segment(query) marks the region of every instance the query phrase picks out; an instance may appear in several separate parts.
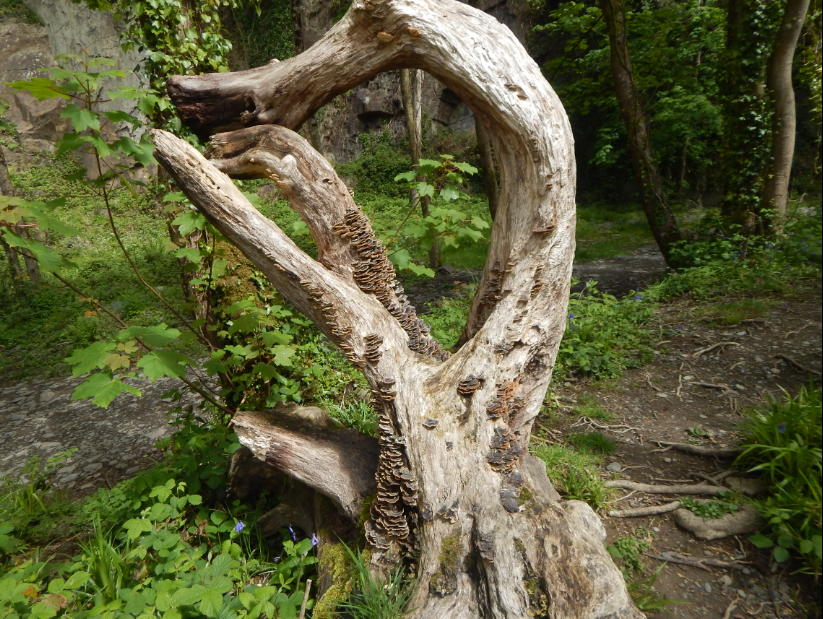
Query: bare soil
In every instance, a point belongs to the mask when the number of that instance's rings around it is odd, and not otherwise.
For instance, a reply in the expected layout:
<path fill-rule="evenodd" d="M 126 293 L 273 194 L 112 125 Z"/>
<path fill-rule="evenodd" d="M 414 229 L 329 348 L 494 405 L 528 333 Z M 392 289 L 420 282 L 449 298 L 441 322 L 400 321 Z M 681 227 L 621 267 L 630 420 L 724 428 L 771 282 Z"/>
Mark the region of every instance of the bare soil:
<path fill-rule="evenodd" d="M 608 384 L 595 384 L 575 379 L 555 388 L 562 407 L 561 420 L 553 422 L 553 435 L 559 442 L 570 432 L 596 430 L 618 442 L 617 451 L 604 464 L 619 463 L 621 478 L 644 483 L 706 483 L 705 476 L 713 477 L 732 468 L 730 459 L 705 457 L 663 448 L 655 441 L 694 443 L 694 429 L 701 428 L 711 434 L 699 440 L 707 447 L 734 447 L 739 439 L 738 427 L 746 410 L 783 396 L 783 391 L 795 393 L 815 375 L 819 380 L 821 365 L 821 291 L 818 284 L 790 298 L 772 299 L 772 309 L 760 319 L 731 326 L 717 325 L 711 316 L 711 306 L 682 301 L 665 306 L 661 319 L 671 335 L 657 344 L 656 359 Z M 735 569 L 666 564 L 653 587 L 658 596 L 680 602 L 653 616 L 663 618 L 820 617 L 820 584 L 808 577 L 792 575 L 798 564 L 779 565 L 771 562 L 769 554 L 752 546 L 744 535 L 703 543 L 677 526 L 671 513 L 651 517 L 612 518 L 602 513 L 608 532 L 608 544 L 642 526 L 655 537 L 648 554 L 670 557 L 674 554 L 698 560 L 709 557 L 735 563 Z M 616 421 L 588 423 L 572 411 L 582 392 L 596 395 L 603 408 L 614 415 Z M 678 497 L 618 490 L 610 509 L 623 509 L 667 503 Z M 661 561 L 642 556 L 647 576 L 660 567 Z M 603 469 L 602 478 L 607 479 L 615 475 Z M 727 344 L 701 353 L 718 342 Z"/>

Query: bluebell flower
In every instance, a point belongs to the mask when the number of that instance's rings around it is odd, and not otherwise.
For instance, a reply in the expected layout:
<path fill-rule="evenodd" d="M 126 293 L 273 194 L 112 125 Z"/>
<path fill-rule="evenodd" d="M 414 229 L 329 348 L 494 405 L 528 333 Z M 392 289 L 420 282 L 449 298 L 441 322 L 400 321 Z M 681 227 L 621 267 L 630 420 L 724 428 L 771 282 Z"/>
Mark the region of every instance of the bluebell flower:
<path fill-rule="evenodd" d="M 240 520 L 238 520 L 235 527 L 235 532 L 239 533 L 245 528 L 245 524 Z"/>
<path fill-rule="evenodd" d="M 273 560 L 274 563 L 278 563 L 281 559 L 281 557 L 280 556 L 276 556 Z"/>
<path fill-rule="evenodd" d="M 571 313 L 568 315 L 568 319 L 572 319 L 575 318 L 575 314 Z"/>
<path fill-rule="evenodd" d="M 636 300 L 640 300 L 644 297 L 640 294 L 638 294 L 634 296 L 635 301 Z"/>
<path fill-rule="evenodd" d="M 291 525 L 288 525 L 288 527 L 291 537 L 292 541 L 295 542 L 296 540 L 296 536 L 294 531 Z"/>
<path fill-rule="evenodd" d="M 778 426 L 778 431 L 779 433 L 783 433 L 786 431 L 787 425 L 784 423 L 783 423 Z"/>
<path fill-rule="evenodd" d="M 318 542 L 318 537 L 317 539 L 316 534 L 313 533 L 311 537 L 311 540 L 312 546 L 317 546 Z"/>

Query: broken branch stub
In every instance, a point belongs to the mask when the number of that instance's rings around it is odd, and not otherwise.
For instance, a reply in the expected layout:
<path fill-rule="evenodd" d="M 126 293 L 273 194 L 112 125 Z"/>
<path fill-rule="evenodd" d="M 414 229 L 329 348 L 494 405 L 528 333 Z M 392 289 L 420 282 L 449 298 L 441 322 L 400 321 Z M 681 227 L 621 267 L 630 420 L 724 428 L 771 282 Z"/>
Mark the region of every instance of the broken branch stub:
<path fill-rule="evenodd" d="M 631 601 L 620 573 L 605 551 L 603 524 L 587 504 L 560 501 L 527 453 L 531 428 L 545 394 L 565 325 L 574 243 L 575 164 L 570 126 L 558 98 L 512 33 L 489 15 L 453 0 L 355 0 L 346 15 L 317 44 L 296 58 L 243 73 L 174 78 L 168 87 L 183 119 L 198 130 L 240 129 L 217 137 L 214 165 L 172 135 L 156 132 L 158 157 L 193 203 L 268 276 L 284 296 L 318 325 L 362 372 L 370 385 L 379 428 L 376 495 L 366 527 L 374 564 L 388 564 L 403 555 L 417 574 L 411 617 L 475 618 L 641 616 Z M 486 264 L 458 352 L 448 357 L 431 338 L 395 285 L 394 274 L 365 217 L 310 147 L 282 128 L 256 129 L 251 125 L 279 124 L 292 130 L 329 99 L 379 72 L 401 67 L 421 68 L 434 75 L 467 103 L 488 129 L 500 166 L 501 192 Z M 276 226 L 258 213 L 215 165 L 232 174 L 257 175 L 271 169 L 323 248 L 322 265 L 306 256 Z M 287 459 L 277 462 L 325 493 L 335 493 Z M 355 504 L 338 493 L 338 505 Z M 345 449 L 337 466 L 347 468 Z"/>

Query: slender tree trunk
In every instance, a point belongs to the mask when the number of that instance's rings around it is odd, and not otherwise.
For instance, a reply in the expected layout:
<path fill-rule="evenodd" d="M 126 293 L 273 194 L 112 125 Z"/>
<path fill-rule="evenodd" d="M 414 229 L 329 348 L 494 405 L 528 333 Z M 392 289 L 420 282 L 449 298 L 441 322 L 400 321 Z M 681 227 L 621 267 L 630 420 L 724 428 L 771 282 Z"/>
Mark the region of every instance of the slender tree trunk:
<path fill-rule="evenodd" d="M 796 124 L 795 98 L 792 83 L 792 62 L 797 44 L 809 6 L 809 0 L 788 0 L 786 6 L 781 25 L 776 37 L 774 48 L 767 72 L 767 85 L 773 98 L 774 108 L 772 139 L 772 156 L 771 167 L 766 179 L 764 191 L 764 208 L 775 211 L 768 227 L 774 232 L 781 232 L 785 222 L 786 210 L 789 193 L 789 186 L 795 142 Z"/>
<path fill-rule="evenodd" d="M 408 132 L 410 155 L 413 166 L 417 166 L 422 156 L 422 88 L 423 72 L 415 69 L 400 69 L 400 77 L 401 95 Z M 422 216 L 426 218 L 429 214 L 430 197 L 426 196 L 420 197 L 415 189 L 410 189 L 410 208 L 416 208 L 419 204 Z M 440 251 L 439 240 L 435 238 L 429 252 L 429 264 L 432 269 L 436 269 L 440 264 Z M 423 174 L 417 176 L 417 181 L 424 181 Z"/>
<path fill-rule="evenodd" d="M 0 194 L 10 197 L 15 196 L 15 191 L 11 181 L 4 153 L 0 147 Z M 31 281 L 38 282 L 41 280 L 39 265 L 29 249 L 21 248 L 20 253 L 23 257 L 26 273 Z M 12 277 L 16 280 L 22 273 L 16 251 L 10 248 L 5 241 L 1 241 L 5 253 L 9 261 Z M 25 227 L 20 227 L 25 223 L 22 219 L 14 228 L 15 232 L 27 239 L 30 237 Z"/>
<path fill-rule="evenodd" d="M 617 98 L 629 139 L 629 147 L 636 180 L 639 186 L 640 196 L 650 227 L 662 254 L 669 265 L 673 266 L 670 252 L 672 244 L 682 239 L 676 221 L 671 209 L 653 156 L 649 121 L 634 80 L 628 44 L 623 0 L 601 0 L 601 7 L 609 31 L 611 67 Z"/>
<path fill-rule="evenodd" d="M 605 530 L 591 507 L 576 501 L 559 502 L 541 463 L 527 454 L 531 429 L 542 403 L 565 325 L 574 246 L 576 174 L 570 125 L 556 95 L 512 33 L 493 18 L 460 2 L 447 0 L 355 0 L 346 14 L 316 45 L 289 61 L 245 72 L 171 78 L 169 90 L 184 120 L 202 133 L 235 125 L 239 130 L 212 136 L 211 164 L 189 144 L 165 132 L 155 131 L 156 157 L 199 210 L 261 269 L 286 299 L 307 316 L 362 371 L 371 388 L 379 423 L 376 493 L 364 531 L 376 569 L 403 557 L 418 579 L 409 617 L 463 619 L 643 617 L 630 600 L 622 577 L 603 546 Z M 442 349 L 410 306 L 369 223 L 327 161 L 293 131 L 329 99 L 380 72 L 408 67 L 426 70 L 453 91 L 486 123 L 500 165 L 501 193 L 487 259 L 465 330 L 466 344 L 452 356 Z M 275 225 L 250 205 L 226 174 L 241 178 L 272 178 L 307 225 L 319 252 L 316 262 L 303 252 Z M 357 514 L 363 475 L 337 475 L 333 490 L 312 464 L 293 457 L 273 439 L 247 437 L 267 460 L 335 501 L 342 513 Z M 354 471 L 345 449 L 319 432 L 312 437 L 317 449 L 302 443 L 301 453 L 316 453 L 325 466 Z"/>
<path fill-rule="evenodd" d="M 475 117 L 475 128 L 483 175 L 484 185 L 488 199 L 490 214 L 493 222 L 496 216 L 499 194 L 496 166 L 494 160 L 492 145 L 488 133 L 480 120 Z"/>

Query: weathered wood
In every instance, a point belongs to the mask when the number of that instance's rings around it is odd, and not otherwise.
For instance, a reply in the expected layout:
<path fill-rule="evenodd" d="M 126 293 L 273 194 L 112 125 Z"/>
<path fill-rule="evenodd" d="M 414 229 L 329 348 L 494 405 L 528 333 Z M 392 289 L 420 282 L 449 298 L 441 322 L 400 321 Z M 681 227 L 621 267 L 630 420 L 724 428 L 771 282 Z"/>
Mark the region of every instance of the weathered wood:
<path fill-rule="evenodd" d="M 250 449 L 256 457 L 331 499 L 335 504 L 350 520 L 357 522 L 362 508 L 363 500 L 376 489 L 375 476 L 378 465 L 379 450 L 376 440 L 352 430 L 330 427 L 322 428 L 297 416 L 296 411 L 292 410 L 287 413 L 270 411 L 266 412 L 240 412 L 234 418 L 234 427 L 242 444 Z"/>
<path fill-rule="evenodd" d="M 524 459 L 532 424 L 540 409 L 564 328 L 574 246 L 575 172 L 571 131 L 561 104 L 535 64 L 509 30 L 484 13 L 453 0 L 355 0 L 346 15 L 316 45 L 298 57 L 249 72 L 172 79 L 169 89 L 185 120 L 199 129 L 275 123 L 294 129 L 326 101 L 380 71 L 406 67 L 426 69 L 465 101 L 487 127 L 500 165 L 501 193 L 485 267 L 458 352 L 449 358 L 430 339 L 395 286 L 394 272 L 361 212 L 350 204 L 339 221 L 340 206 L 321 204 L 324 173 L 293 135 L 283 132 L 295 164 L 285 165 L 285 146 L 274 157 L 278 177 L 300 185 L 294 208 L 327 220 L 310 229 L 343 261 L 356 252 L 351 272 L 311 260 L 273 223 L 261 216 L 223 174 L 186 143 L 164 132 L 155 132 L 157 157 L 200 211 L 272 280 L 283 295 L 317 324 L 361 370 L 371 386 L 380 429 L 377 492 L 365 530 L 376 565 L 404 553 L 414 563 L 418 584 L 411 605 L 413 617 L 473 618 L 642 616 L 632 603 L 620 573 L 603 548 L 605 530 L 589 506 L 575 501 L 560 503 L 533 460 Z M 251 161 L 231 162 L 254 131 L 245 128 L 213 152 L 217 166 L 241 173 Z M 340 241 L 322 236 L 328 223 Z M 331 176 L 332 191 L 340 181 Z"/>

